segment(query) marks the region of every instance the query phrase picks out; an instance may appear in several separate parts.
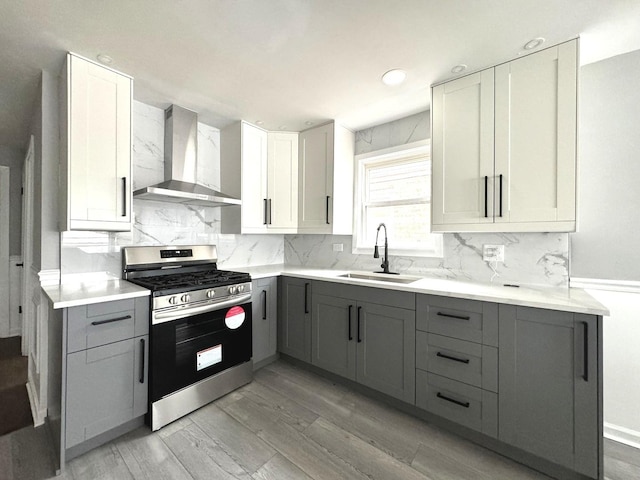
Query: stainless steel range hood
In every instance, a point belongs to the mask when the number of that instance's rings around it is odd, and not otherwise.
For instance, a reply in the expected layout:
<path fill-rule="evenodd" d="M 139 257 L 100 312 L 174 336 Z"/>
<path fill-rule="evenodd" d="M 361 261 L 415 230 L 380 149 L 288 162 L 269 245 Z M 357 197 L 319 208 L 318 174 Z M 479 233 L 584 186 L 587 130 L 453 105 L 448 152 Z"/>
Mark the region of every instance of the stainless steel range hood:
<path fill-rule="evenodd" d="M 164 165 L 165 181 L 159 184 L 143 188 L 133 192 L 134 197 L 140 199 L 208 206 L 240 205 L 242 201 L 196 183 L 197 161 L 197 113 L 176 105 L 171 105 L 165 112 Z"/>

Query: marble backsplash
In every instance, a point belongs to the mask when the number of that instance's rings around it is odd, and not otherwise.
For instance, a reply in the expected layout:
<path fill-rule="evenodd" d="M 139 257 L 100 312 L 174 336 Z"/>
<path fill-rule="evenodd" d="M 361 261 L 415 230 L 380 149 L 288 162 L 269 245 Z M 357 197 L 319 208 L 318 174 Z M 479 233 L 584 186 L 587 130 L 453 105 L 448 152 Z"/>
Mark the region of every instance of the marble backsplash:
<path fill-rule="evenodd" d="M 413 274 L 441 278 L 488 283 L 536 285 L 568 287 L 569 234 L 561 233 L 525 233 L 521 234 L 501 233 L 461 233 L 443 235 L 443 258 L 410 257 L 394 254 L 392 245 L 389 252 L 390 270 L 404 274 Z M 352 254 L 352 236 L 314 235 L 285 235 L 284 255 L 286 264 L 320 268 L 373 271 L 380 269 L 380 259 L 374 259 L 372 255 Z M 482 248 L 484 244 L 505 244 L 505 262 L 490 265 L 482 260 Z M 333 244 L 343 244 L 343 252 L 333 252 Z"/>
<path fill-rule="evenodd" d="M 65 278 L 72 278 L 79 274 L 100 273 L 116 277 L 121 277 L 121 247 L 133 245 L 181 245 L 210 243 L 218 245 L 219 266 L 226 269 L 244 266 L 283 263 L 284 259 L 283 235 L 229 235 L 220 233 L 220 208 L 234 207 L 204 207 L 134 199 L 133 204 L 133 231 L 122 233 L 96 232 L 62 232 L 61 237 L 61 275 Z M 164 110 L 134 101 L 132 114 L 133 136 L 132 154 L 133 166 L 133 190 L 164 181 Z M 198 123 L 198 152 L 197 175 L 198 183 L 220 191 L 220 133 L 218 129 Z"/>

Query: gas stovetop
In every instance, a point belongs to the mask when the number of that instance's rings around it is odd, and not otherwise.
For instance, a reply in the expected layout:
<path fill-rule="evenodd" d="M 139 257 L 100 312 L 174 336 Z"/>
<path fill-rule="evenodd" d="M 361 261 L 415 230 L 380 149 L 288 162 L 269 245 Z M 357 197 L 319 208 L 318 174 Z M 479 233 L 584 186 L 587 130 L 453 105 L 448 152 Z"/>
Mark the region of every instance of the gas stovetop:
<path fill-rule="evenodd" d="M 200 289 L 221 286 L 250 281 L 250 275 L 245 273 L 213 269 L 204 271 L 179 273 L 164 274 L 135 278 L 129 280 L 137 284 L 153 291 L 173 289 Z"/>

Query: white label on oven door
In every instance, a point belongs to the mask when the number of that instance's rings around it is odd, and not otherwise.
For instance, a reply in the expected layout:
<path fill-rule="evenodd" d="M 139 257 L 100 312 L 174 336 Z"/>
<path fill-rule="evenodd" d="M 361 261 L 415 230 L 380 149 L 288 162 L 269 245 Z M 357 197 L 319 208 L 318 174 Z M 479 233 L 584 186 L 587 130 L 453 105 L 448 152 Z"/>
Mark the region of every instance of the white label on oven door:
<path fill-rule="evenodd" d="M 240 306 L 234 306 L 229 309 L 225 316 L 225 322 L 226 326 L 230 329 L 236 329 L 240 327 L 243 323 L 245 319 L 245 310 Z"/>
<path fill-rule="evenodd" d="M 222 361 L 222 344 L 197 352 L 197 369 L 198 371 L 218 363 Z"/>

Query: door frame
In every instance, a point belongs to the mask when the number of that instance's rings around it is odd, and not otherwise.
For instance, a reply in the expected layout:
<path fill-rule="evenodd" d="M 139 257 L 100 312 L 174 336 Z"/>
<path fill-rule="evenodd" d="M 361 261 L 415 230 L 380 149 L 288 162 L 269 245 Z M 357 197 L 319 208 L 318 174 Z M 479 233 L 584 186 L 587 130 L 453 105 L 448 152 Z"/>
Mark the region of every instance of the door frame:
<path fill-rule="evenodd" d="M 0 337 L 8 337 L 10 333 L 9 290 L 10 283 L 9 274 L 9 241 L 10 219 L 10 195 L 9 191 L 10 185 L 10 168 L 7 166 L 0 166 Z"/>
<path fill-rule="evenodd" d="M 22 317 L 22 336 L 21 347 L 23 355 L 28 356 L 29 352 L 29 336 L 33 329 L 34 317 L 32 313 L 32 300 L 30 297 L 32 290 L 31 279 L 33 243 L 33 207 L 34 181 L 34 136 L 31 135 L 27 152 L 25 156 L 23 171 L 22 219 L 22 257 L 23 269 L 21 291 Z"/>

